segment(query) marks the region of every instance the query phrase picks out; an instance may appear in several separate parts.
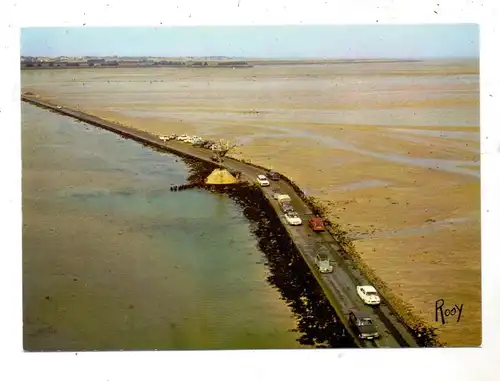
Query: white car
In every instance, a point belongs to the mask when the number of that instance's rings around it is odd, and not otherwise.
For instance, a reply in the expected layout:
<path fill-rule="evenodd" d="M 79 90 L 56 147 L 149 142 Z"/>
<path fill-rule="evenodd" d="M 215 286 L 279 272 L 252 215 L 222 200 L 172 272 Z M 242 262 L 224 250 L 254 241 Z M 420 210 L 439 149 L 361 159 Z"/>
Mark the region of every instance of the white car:
<path fill-rule="evenodd" d="M 368 305 L 379 305 L 380 303 L 380 298 L 376 290 L 373 286 L 367 285 L 363 285 L 365 286 L 357 286 L 357 293 L 364 303 Z"/>
<path fill-rule="evenodd" d="M 181 135 L 177 137 L 177 140 L 180 141 L 185 141 L 189 138 L 188 137 L 187 135 Z"/>
<path fill-rule="evenodd" d="M 315 263 L 320 273 L 329 273 L 333 272 L 333 267 L 330 261 L 329 257 L 326 253 L 322 252 L 323 253 L 318 253 L 315 258 Z"/>
<path fill-rule="evenodd" d="M 257 180 L 261 187 L 262 186 L 270 186 L 270 182 L 269 181 L 266 177 L 267 176 L 262 175 L 258 175 L 257 178 Z"/>
<path fill-rule="evenodd" d="M 302 221 L 298 214 L 295 212 L 289 212 L 285 214 L 285 218 L 288 223 L 293 226 L 297 226 L 302 224 Z"/>

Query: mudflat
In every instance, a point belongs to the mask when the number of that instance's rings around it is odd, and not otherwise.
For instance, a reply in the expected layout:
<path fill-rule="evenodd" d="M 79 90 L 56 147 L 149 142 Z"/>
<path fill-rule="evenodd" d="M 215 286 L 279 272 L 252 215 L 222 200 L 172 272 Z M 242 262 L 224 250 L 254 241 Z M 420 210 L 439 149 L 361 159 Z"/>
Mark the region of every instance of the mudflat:
<path fill-rule="evenodd" d="M 481 344 L 480 191 L 479 132 L 479 70 L 477 61 L 427 61 L 419 62 L 346 63 L 307 65 L 270 65 L 239 69 L 134 68 L 22 71 L 22 91 L 32 91 L 57 102 L 136 128 L 159 134 L 176 133 L 192 133 L 209 138 L 226 138 L 238 144 L 232 155 L 277 170 L 292 179 L 309 195 L 317 197 L 325 207 L 329 218 L 348 232 L 362 260 L 387 286 L 387 298 L 397 306 L 408 320 L 420 319 L 437 328 L 440 341 L 449 346 L 472 346 Z M 444 325 L 435 319 L 435 306 L 438 299 L 444 299 L 446 308 L 464 304 L 460 321 L 450 315 Z"/>

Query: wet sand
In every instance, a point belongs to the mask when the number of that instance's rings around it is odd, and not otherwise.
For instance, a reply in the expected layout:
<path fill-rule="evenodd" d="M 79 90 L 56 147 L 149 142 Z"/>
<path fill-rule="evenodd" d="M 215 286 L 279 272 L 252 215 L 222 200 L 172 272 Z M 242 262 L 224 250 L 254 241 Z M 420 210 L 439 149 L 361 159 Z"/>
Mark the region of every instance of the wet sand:
<path fill-rule="evenodd" d="M 480 282 L 479 81 L 477 62 L 413 62 L 407 63 L 347 64 L 287 67 L 273 66 L 234 70 L 119 69 L 38 71 L 22 72 L 23 91 L 30 91 L 111 120 L 156 133 L 194 133 L 206 137 L 223 137 L 242 144 L 231 155 L 280 171 L 301 186 L 307 194 L 319 198 L 327 209 L 329 217 L 350 234 L 363 261 L 388 285 L 390 301 L 404 301 L 410 309 L 404 313 L 409 320 L 414 315 L 437 327 L 440 340 L 448 345 L 479 345 L 481 341 Z M 442 297 L 447 304 L 465 304 L 461 322 L 438 325 L 434 322 L 434 302 Z"/>

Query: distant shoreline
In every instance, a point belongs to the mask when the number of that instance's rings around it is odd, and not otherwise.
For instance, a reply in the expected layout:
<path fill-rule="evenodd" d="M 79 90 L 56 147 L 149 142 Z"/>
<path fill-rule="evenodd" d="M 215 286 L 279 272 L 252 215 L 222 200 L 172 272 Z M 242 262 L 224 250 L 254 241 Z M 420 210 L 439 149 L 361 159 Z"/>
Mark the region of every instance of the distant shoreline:
<path fill-rule="evenodd" d="M 276 60 L 254 59 L 256 60 L 240 61 L 234 63 L 233 65 L 231 61 L 216 60 L 207 60 L 202 64 L 185 63 L 185 61 L 170 61 L 167 63 L 148 63 L 140 62 L 134 63 L 117 61 L 113 64 L 93 65 L 86 62 L 47 62 L 21 63 L 21 70 L 36 70 L 59 69 L 83 69 L 122 68 L 186 68 L 203 69 L 221 68 L 230 69 L 251 68 L 257 66 L 293 66 L 316 65 L 351 64 L 374 63 L 412 63 L 423 62 L 426 60 L 415 60 L 407 59 L 403 60 L 395 59 L 332 59 L 310 60 Z"/>

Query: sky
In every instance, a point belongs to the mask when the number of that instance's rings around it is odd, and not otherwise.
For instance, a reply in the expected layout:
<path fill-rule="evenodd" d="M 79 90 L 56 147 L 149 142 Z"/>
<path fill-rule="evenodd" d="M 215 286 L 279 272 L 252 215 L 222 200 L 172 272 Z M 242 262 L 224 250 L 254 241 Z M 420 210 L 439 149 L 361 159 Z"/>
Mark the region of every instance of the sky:
<path fill-rule="evenodd" d="M 242 27 L 218 26 L 183 27 L 92 27 L 22 28 L 21 33 L 21 56 L 162 56 L 166 57 L 195 56 L 218 56 L 258 58 L 387 58 L 408 59 L 431 58 L 477 58 L 479 54 L 479 28 L 476 24 L 404 25 L 381 25 L 343 25 L 323 26 L 317 25 L 283 26 L 246 26 Z"/>

